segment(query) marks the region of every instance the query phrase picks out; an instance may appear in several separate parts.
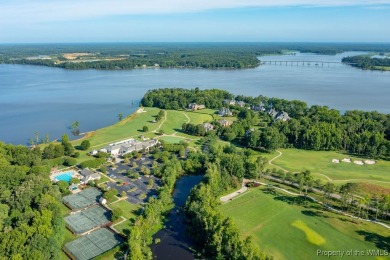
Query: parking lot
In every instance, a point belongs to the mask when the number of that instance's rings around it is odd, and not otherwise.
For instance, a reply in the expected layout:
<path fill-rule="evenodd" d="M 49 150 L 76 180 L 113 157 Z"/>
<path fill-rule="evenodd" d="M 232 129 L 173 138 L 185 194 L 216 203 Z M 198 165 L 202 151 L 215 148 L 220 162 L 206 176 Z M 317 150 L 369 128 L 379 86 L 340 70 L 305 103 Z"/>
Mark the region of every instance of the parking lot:
<path fill-rule="evenodd" d="M 156 196 L 157 194 L 156 190 L 161 183 L 159 179 L 152 175 L 149 175 L 147 178 L 141 171 L 141 167 L 143 166 L 151 170 L 151 166 L 153 161 L 152 158 L 144 157 L 139 160 L 130 159 L 130 164 L 125 164 L 122 162 L 116 164 L 117 167 L 113 169 L 111 167 L 107 167 L 107 175 L 112 179 L 116 180 L 116 182 L 107 182 L 106 185 L 108 188 L 118 190 L 118 194 L 120 197 L 124 190 L 127 194 L 127 201 L 133 204 L 141 204 L 146 202 L 152 196 Z M 138 172 L 139 174 L 139 179 L 134 179 L 128 176 L 128 171 L 130 170 L 135 173 Z M 154 184 L 152 188 L 148 188 L 148 183 L 149 179 L 152 179 Z M 133 162 L 137 162 L 137 167 L 135 168 L 132 167 Z M 118 184 L 121 180 L 124 184 Z"/>

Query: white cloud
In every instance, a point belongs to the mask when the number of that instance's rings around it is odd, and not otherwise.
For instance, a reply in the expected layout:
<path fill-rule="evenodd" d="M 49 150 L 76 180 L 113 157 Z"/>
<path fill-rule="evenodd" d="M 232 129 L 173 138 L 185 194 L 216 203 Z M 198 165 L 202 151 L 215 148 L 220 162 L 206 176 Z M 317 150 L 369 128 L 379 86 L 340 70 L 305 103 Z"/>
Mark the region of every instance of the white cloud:
<path fill-rule="evenodd" d="M 334 6 L 355 6 L 359 5 L 371 7 L 380 6 L 385 6 L 390 4 L 390 0 L 76 0 L 12 0 L 0 1 L 0 24 L 17 22 L 22 23 L 40 22 L 83 19 L 94 17 L 124 15 L 151 14 L 167 14 L 197 12 L 216 9 L 222 9 L 252 7 L 274 7 L 297 6 L 317 7 Z"/>

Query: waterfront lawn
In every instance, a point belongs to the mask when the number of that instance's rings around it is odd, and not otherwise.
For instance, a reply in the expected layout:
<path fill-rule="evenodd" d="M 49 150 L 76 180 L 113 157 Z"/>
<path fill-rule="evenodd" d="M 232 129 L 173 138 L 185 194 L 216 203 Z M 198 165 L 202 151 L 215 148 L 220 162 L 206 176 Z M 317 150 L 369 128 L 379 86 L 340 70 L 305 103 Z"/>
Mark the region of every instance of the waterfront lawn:
<path fill-rule="evenodd" d="M 121 140 L 130 138 L 134 138 L 138 137 L 143 134 L 142 129 L 143 126 L 148 126 L 149 130 L 152 131 L 157 128 L 159 123 L 152 123 L 159 110 L 158 108 L 143 108 L 147 112 L 139 113 L 135 113 L 126 118 L 119 122 L 113 125 L 103 128 L 97 130 L 86 137 L 78 140 L 73 141 L 72 144 L 76 146 L 80 145 L 82 140 L 87 139 L 91 142 L 91 146 L 90 150 L 94 149 L 98 149 L 110 143 Z"/>
<path fill-rule="evenodd" d="M 315 178 L 318 178 L 325 182 L 330 180 L 324 176 L 326 176 L 333 180 L 335 184 L 340 185 L 349 182 L 355 182 L 364 181 L 388 187 L 390 187 L 390 175 L 388 174 L 390 167 L 390 161 L 378 160 L 375 165 L 357 165 L 352 162 L 348 163 L 341 162 L 338 164 L 332 163 L 332 159 L 336 159 L 351 158 L 352 160 L 365 160 L 365 158 L 353 156 L 331 151 L 316 151 L 296 149 L 278 149 L 284 154 L 273 161 L 272 164 L 279 166 L 291 172 L 299 172 L 307 170 L 310 170 Z M 266 154 L 268 159 L 275 157 L 278 153 Z"/>
<path fill-rule="evenodd" d="M 366 222 L 357 224 L 352 222 L 350 218 L 324 211 L 318 204 L 310 203 L 305 207 L 301 197 L 293 197 L 278 191 L 272 194 L 264 192 L 264 188 L 253 188 L 242 195 L 220 206 L 220 210 L 224 216 L 233 218 L 243 237 L 253 236 L 254 242 L 258 244 L 260 249 L 271 255 L 276 259 L 315 259 L 317 250 L 347 250 L 356 249 L 360 250 L 373 249 L 388 249 L 390 232 L 389 230 L 381 226 Z M 376 259 L 364 257 L 358 259 Z M 354 257 L 344 257 L 349 260 Z"/>

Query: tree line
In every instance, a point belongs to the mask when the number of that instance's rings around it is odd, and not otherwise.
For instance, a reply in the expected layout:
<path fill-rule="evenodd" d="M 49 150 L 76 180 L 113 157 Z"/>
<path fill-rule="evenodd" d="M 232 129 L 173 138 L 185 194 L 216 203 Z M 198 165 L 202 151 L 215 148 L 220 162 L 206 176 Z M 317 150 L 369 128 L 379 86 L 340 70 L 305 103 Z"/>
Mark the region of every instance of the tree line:
<path fill-rule="evenodd" d="M 377 158 L 390 158 L 390 115 L 374 111 L 370 112 L 356 110 L 346 111 L 343 115 L 337 110 L 324 106 L 313 105 L 309 108 L 305 102 L 294 100 L 290 101 L 276 98 L 269 98 L 262 96 L 255 97 L 235 96 L 223 90 L 212 89 L 208 90 L 172 88 L 149 90 L 142 99 L 141 104 L 145 106 L 152 106 L 167 109 L 185 109 L 191 103 L 205 104 L 207 108 L 218 109 L 226 105 L 223 100 L 233 98 L 237 101 L 242 101 L 246 102 L 246 107 L 230 106 L 233 113 L 238 119 L 230 127 L 221 127 L 218 122 L 213 121 L 214 130 L 206 132 L 202 125 L 183 124 L 182 131 L 186 133 L 198 136 L 211 135 L 217 135 L 223 140 L 236 142 L 247 147 L 259 150 L 269 151 L 284 147 L 292 147 L 311 150 L 345 151 L 350 153 Z M 275 121 L 267 112 L 270 108 L 280 111 L 284 111 L 288 113 L 291 119 L 286 121 Z"/>
<path fill-rule="evenodd" d="M 43 164 L 42 156 L 38 147 L 31 150 L 26 147 L 20 146 L 6 145 L 0 142 L 0 258 L 5 259 L 59 259 L 64 236 L 65 225 L 61 213 L 61 196 L 58 187 L 52 184 L 49 178 L 50 171 L 50 167 Z"/>
<path fill-rule="evenodd" d="M 367 56 L 362 56 L 364 55 L 360 56 L 344 57 L 341 62 L 348 63 L 352 66 L 364 69 L 375 69 L 378 67 L 390 67 L 390 59 L 389 57 L 385 58 L 374 58 Z"/>

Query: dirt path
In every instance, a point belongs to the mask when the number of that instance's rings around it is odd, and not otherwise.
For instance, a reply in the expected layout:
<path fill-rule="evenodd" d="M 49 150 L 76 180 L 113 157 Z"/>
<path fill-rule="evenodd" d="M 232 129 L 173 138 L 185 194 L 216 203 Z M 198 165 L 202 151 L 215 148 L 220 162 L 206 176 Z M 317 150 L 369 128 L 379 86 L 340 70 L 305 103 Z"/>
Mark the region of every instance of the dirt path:
<path fill-rule="evenodd" d="M 187 119 L 187 123 L 186 121 L 187 124 L 190 123 L 191 120 L 190 119 L 186 113 L 184 111 L 183 113 Z"/>
<path fill-rule="evenodd" d="M 268 161 L 268 164 L 278 168 L 284 171 L 284 172 L 288 172 L 287 170 L 277 165 L 271 163 L 273 162 L 273 161 L 283 155 L 283 153 L 278 150 L 275 151 L 279 154 L 273 158 L 272 159 Z"/>
<path fill-rule="evenodd" d="M 151 132 L 154 132 L 155 133 L 160 129 L 167 119 L 167 111 L 165 111 L 164 114 L 164 119 L 156 129 Z"/>

